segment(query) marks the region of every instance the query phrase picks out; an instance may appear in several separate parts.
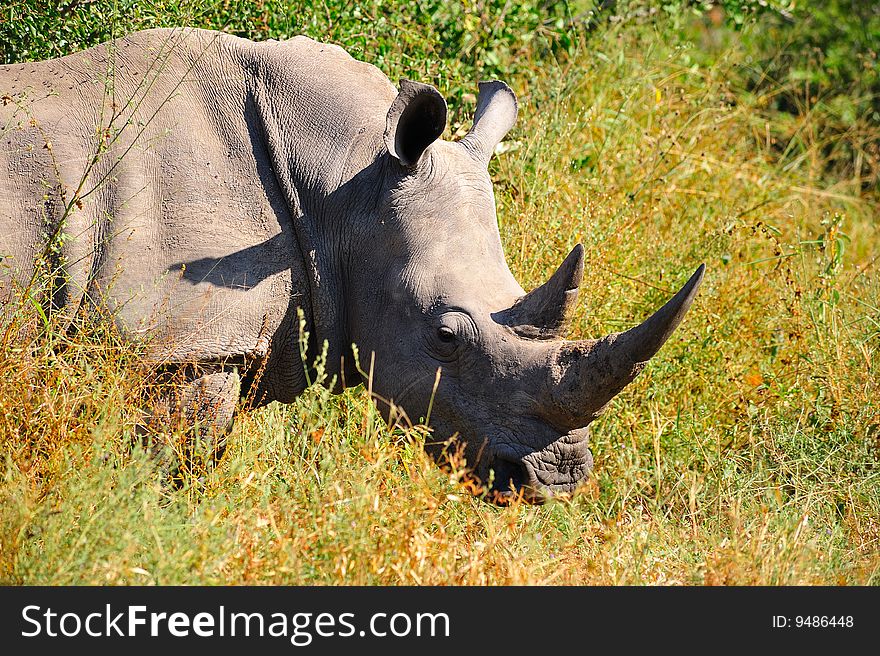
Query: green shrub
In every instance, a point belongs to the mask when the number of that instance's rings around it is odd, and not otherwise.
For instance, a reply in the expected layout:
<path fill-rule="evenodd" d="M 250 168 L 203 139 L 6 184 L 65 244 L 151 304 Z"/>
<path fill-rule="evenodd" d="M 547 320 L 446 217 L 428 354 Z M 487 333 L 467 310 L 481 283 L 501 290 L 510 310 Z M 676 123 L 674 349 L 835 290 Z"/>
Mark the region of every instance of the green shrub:
<path fill-rule="evenodd" d="M 780 124 L 780 148 L 788 160 L 815 148 L 820 152 L 823 168 L 830 181 L 851 179 L 857 188 L 880 190 L 880 41 L 880 3 L 857 0 L 825 0 L 817 3 L 804 3 L 789 20 L 774 20 L 754 33 L 755 64 L 749 73 L 749 81 L 754 92 L 765 96 L 769 108 L 801 118 L 813 115 L 820 119 L 810 123 L 816 127 L 814 134 L 806 134 L 798 127 L 804 123 Z"/>

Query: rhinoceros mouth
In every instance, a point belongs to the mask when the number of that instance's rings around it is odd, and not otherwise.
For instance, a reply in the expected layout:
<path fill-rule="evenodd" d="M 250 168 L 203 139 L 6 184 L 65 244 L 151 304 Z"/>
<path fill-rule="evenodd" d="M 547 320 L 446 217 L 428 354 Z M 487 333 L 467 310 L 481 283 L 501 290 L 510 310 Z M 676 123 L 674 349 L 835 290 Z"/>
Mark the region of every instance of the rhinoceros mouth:
<path fill-rule="evenodd" d="M 586 475 L 590 467 L 584 467 L 582 478 L 559 483 L 551 483 L 543 482 L 526 462 L 515 462 L 504 459 L 497 459 L 490 467 L 493 473 L 491 483 L 485 491 L 485 495 L 488 500 L 498 505 L 508 505 L 517 501 L 537 505 L 541 505 L 552 499 L 569 498 L 575 491 Z"/>
<path fill-rule="evenodd" d="M 588 434 L 585 428 L 561 436 L 545 448 L 520 455 L 496 453 L 479 468 L 478 478 L 486 483 L 484 487 L 490 501 L 503 505 L 519 500 L 539 505 L 551 499 L 571 496 L 580 484 L 585 481 L 593 465 L 592 452 L 587 448 Z"/>
<path fill-rule="evenodd" d="M 490 472 L 488 490 L 491 497 L 497 501 L 511 501 L 518 496 L 522 495 L 526 500 L 530 500 L 532 491 L 537 491 L 535 476 L 523 461 L 502 456 L 497 456 L 489 462 L 487 468 Z"/>

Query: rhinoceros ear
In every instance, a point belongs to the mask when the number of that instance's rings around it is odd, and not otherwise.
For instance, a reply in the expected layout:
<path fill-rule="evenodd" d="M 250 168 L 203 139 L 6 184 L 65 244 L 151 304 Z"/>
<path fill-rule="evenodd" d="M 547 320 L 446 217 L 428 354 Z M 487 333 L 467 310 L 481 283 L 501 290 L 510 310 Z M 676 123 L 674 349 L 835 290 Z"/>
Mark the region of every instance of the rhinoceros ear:
<path fill-rule="evenodd" d="M 516 122 L 518 107 L 517 99 L 511 88 L 504 82 L 496 80 L 480 82 L 478 99 L 472 128 L 466 136 L 462 138 L 461 142 L 475 158 L 486 163 L 491 157 L 495 148 Z"/>
<path fill-rule="evenodd" d="M 440 137 L 446 127 L 447 105 L 440 93 L 432 86 L 403 79 L 400 82 L 400 91 L 388 111 L 384 139 L 390 154 L 395 157 L 405 166 L 414 166 L 432 143 Z"/>

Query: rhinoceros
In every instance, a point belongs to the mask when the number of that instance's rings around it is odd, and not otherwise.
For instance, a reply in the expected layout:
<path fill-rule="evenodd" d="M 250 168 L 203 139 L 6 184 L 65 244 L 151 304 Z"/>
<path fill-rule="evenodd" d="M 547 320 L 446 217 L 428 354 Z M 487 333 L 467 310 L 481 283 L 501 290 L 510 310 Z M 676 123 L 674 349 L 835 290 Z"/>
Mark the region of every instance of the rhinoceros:
<path fill-rule="evenodd" d="M 326 383 L 337 390 L 364 382 L 387 420 L 424 420 L 432 430 L 424 448 L 441 462 L 454 447 L 473 478 L 502 499 L 517 495 L 536 502 L 573 491 L 592 469 L 588 427 L 616 394 L 635 378 L 683 319 L 702 281 L 702 265 L 672 299 L 638 327 L 598 339 L 568 341 L 564 337 L 583 276 L 584 248 L 577 244 L 548 281 L 527 294 L 510 272 L 502 248 L 488 161 L 517 118 L 518 102 L 509 85 L 499 81 L 480 82 L 472 129 L 459 141 L 443 141 L 448 105 L 434 86 L 403 79 L 397 88 L 375 67 L 355 59 L 341 48 L 302 37 L 257 43 L 220 32 L 181 28 L 146 30 L 60 59 L 0 67 L 0 167 L 0 279 L 8 301 L 13 290 L 37 289 L 44 310 L 69 319 L 108 312 L 124 335 L 144 342 L 157 366 L 187 368 L 186 415 L 223 432 L 230 424 L 239 399 L 247 394 L 259 404 L 293 401 L 315 378 L 299 344 L 303 321 L 310 355 L 326 349 Z"/>

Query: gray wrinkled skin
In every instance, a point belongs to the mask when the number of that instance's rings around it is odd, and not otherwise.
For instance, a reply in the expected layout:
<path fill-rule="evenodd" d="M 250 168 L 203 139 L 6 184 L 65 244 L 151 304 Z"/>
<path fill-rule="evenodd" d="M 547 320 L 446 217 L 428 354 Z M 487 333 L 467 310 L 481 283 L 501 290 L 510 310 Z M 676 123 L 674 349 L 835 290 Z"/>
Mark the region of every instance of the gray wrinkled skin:
<path fill-rule="evenodd" d="M 645 323 L 625 333 L 579 343 L 561 340 L 583 275 L 583 248 L 576 247 L 550 281 L 527 295 L 508 270 L 502 249 L 487 163 L 495 147 L 515 122 L 517 109 L 514 93 L 502 82 L 481 83 L 473 129 L 456 144 L 438 139 L 446 124 L 446 103 L 433 87 L 403 80 L 399 91 L 373 66 L 354 60 L 340 48 L 299 37 L 283 42 L 256 43 L 212 31 L 178 29 L 146 31 L 54 61 L 0 67 L 0 125 L 5 125 L 0 146 L 0 299 L 15 285 L 26 285 L 51 233 L 62 229 L 65 243 L 49 257 L 67 273 L 43 298 L 45 309 L 70 315 L 107 310 L 131 338 L 147 338 L 151 357 L 162 366 L 196 362 L 186 416 L 207 416 L 221 429 L 229 425 L 236 399 L 250 391 L 260 403 L 293 400 L 309 383 L 298 348 L 297 307 L 304 311 L 312 355 L 327 341 L 329 372 L 338 388 L 366 382 L 388 420 L 429 420 L 434 432 L 425 447 L 440 460 L 458 448 L 479 481 L 493 482 L 498 499 L 521 492 L 531 501 L 574 490 L 592 468 L 587 426 L 642 368 L 684 317 L 702 278 L 702 267 L 673 299 Z M 361 368 L 356 367 L 350 345 L 358 346 Z"/>

